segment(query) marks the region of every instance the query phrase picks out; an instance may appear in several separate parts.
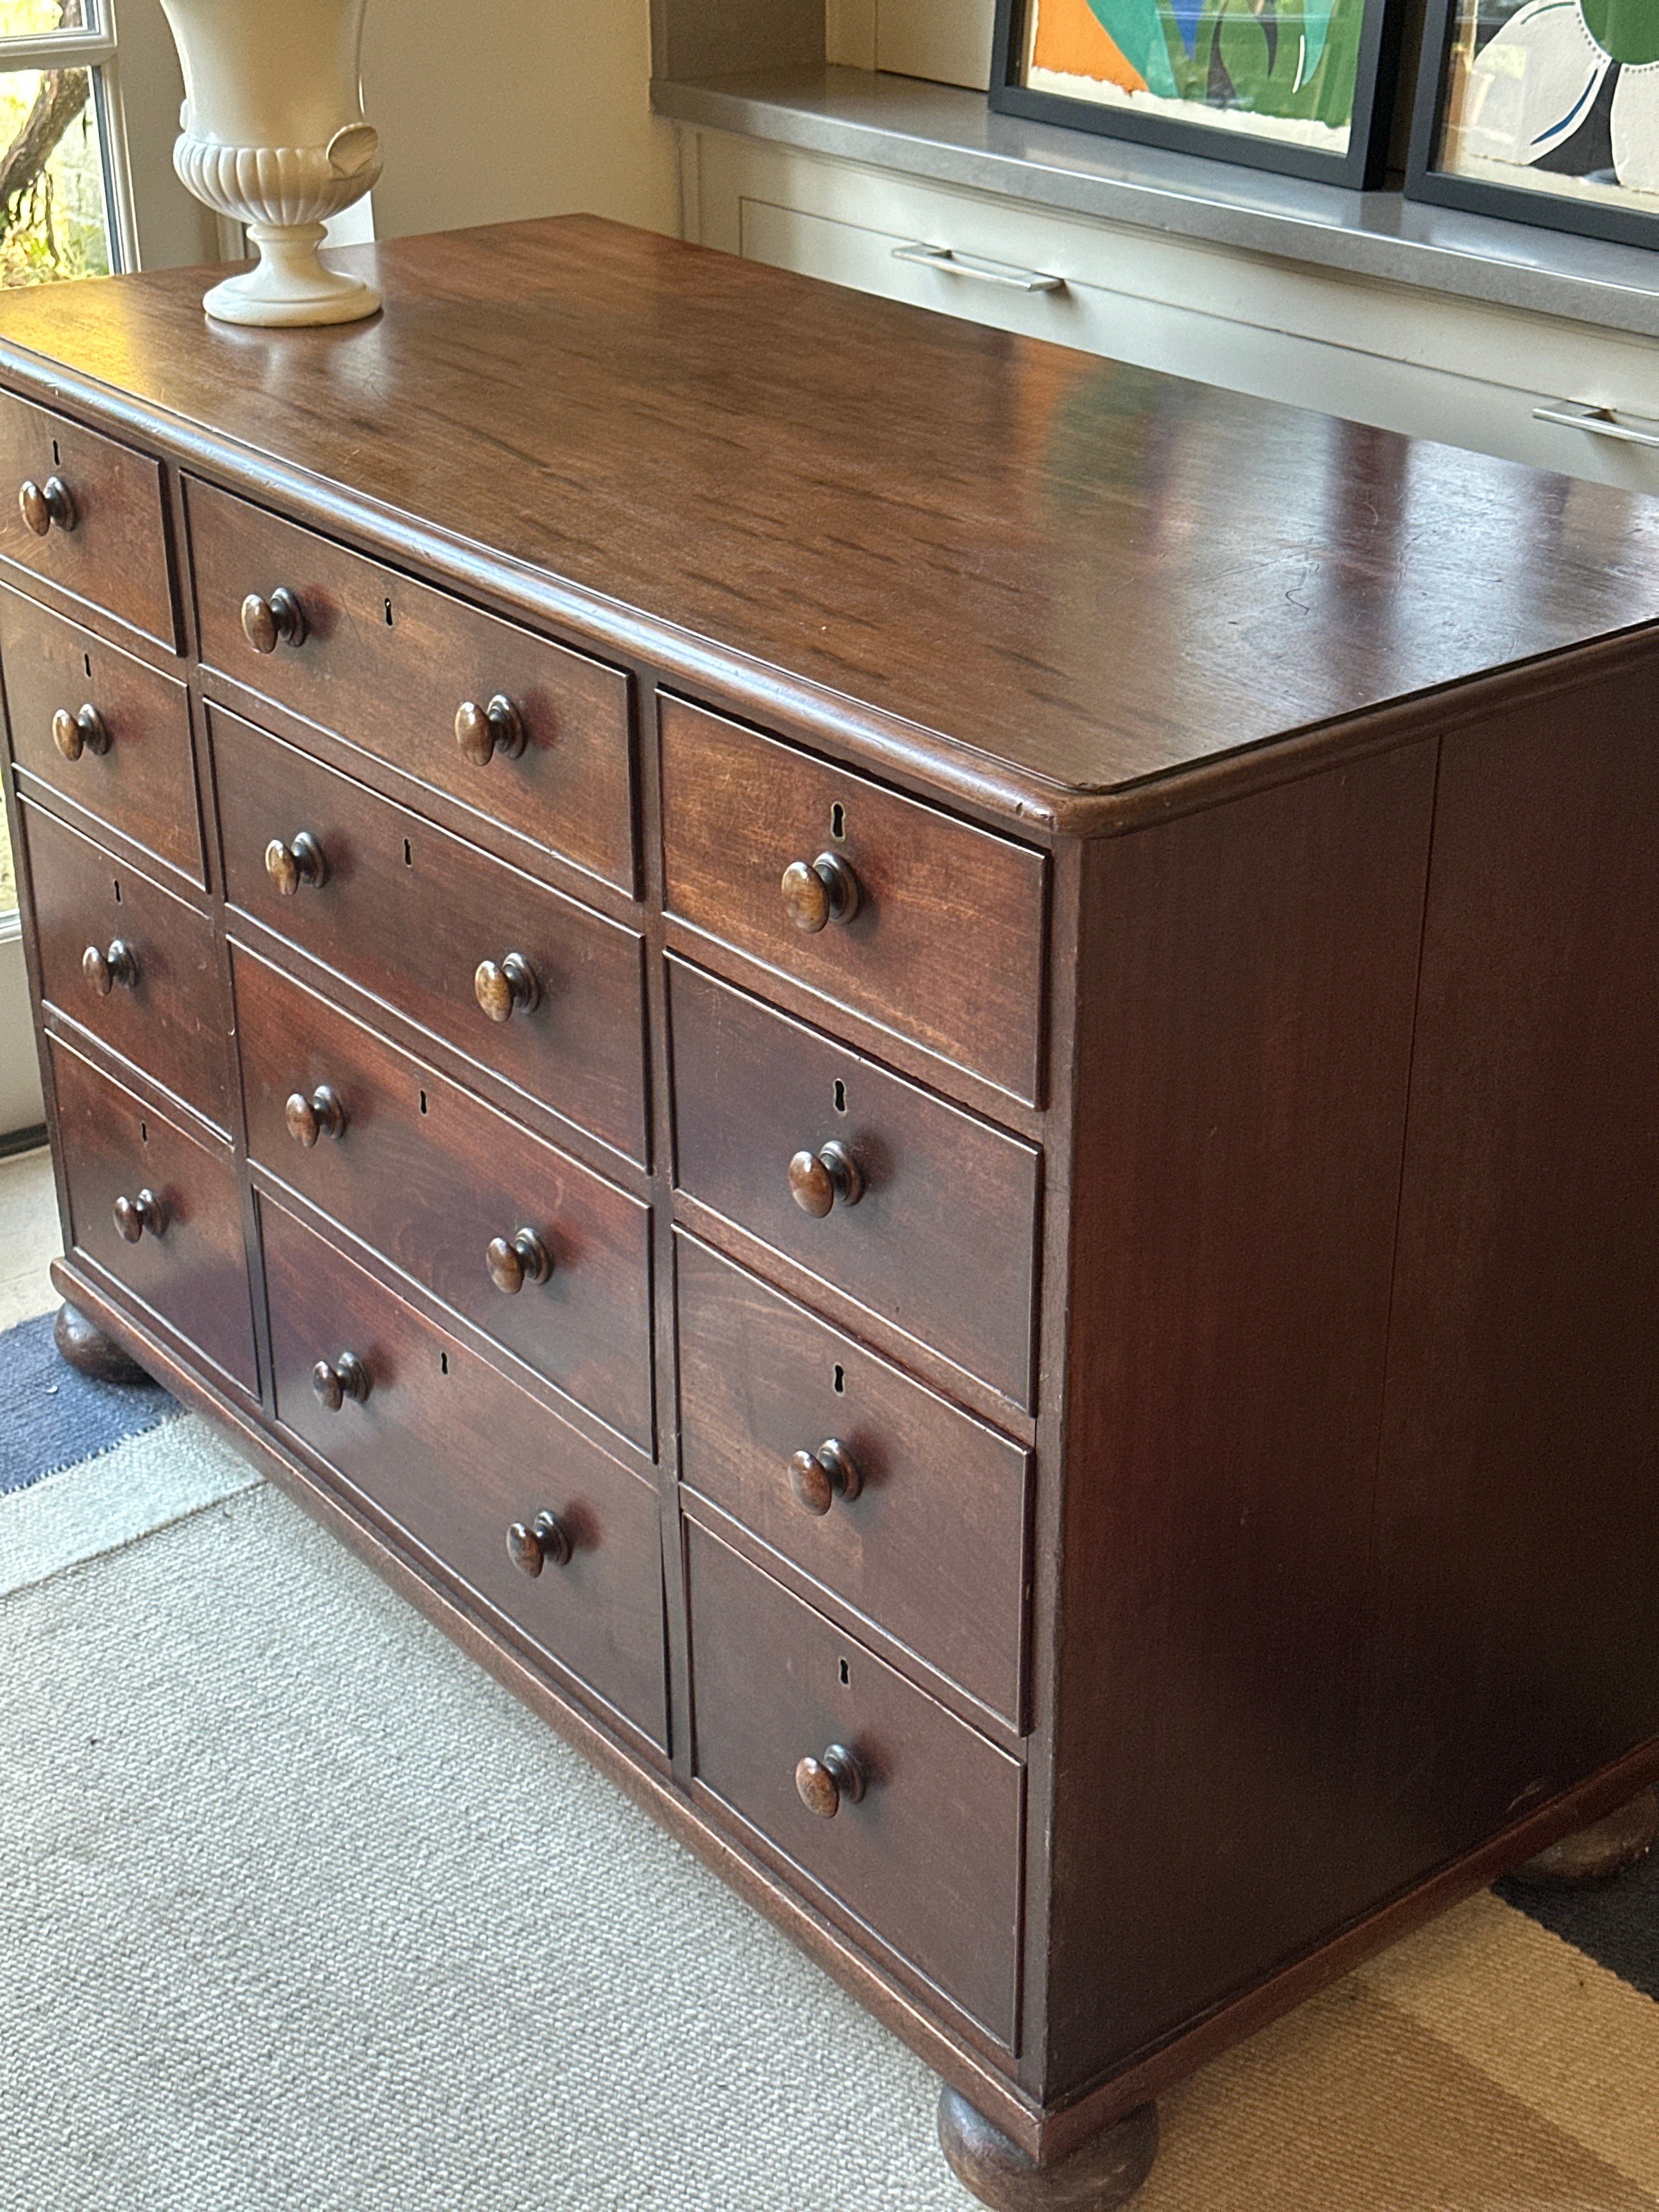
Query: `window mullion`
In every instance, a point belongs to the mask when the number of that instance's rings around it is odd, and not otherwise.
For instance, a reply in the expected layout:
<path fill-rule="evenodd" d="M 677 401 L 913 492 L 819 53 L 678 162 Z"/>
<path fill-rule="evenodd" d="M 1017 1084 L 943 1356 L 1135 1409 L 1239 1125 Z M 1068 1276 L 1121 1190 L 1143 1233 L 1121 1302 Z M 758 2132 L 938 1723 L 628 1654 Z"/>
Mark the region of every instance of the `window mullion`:
<path fill-rule="evenodd" d="M 37 70 L 49 71 L 77 67 L 94 67 L 107 64 L 116 53 L 116 41 L 112 33 L 76 33 L 33 39 L 0 39 L 0 73 Z"/>

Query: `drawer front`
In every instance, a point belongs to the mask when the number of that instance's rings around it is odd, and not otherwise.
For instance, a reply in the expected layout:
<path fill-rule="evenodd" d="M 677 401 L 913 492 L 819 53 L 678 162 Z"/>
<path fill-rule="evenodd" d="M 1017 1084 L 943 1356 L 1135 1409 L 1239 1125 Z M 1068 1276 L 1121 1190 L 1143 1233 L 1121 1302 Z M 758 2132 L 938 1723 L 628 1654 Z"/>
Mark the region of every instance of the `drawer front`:
<path fill-rule="evenodd" d="M 251 1393 L 258 1389 L 249 1285 L 239 1189 L 233 1163 L 198 1143 L 55 1038 L 50 1047 L 58 1112 L 58 1139 L 68 1185 L 73 1244 Z M 127 1230 L 118 1227 L 118 1206 Z"/>
<path fill-rule="evenodd" d="M 677 1240 L 683 1480 L 1015 1728 L 1021 1726 L 1029 1454 L 696 1241 L 683 1235 Z M 791 1460 L 804 1451 L 818 1465 L 792 1471 Z"/>
<path fill-rule="evenodd" d="M 0 590 L 0 640 L 13 759 L 56 793 L 167 860 L 199 886 L 204 880 L 185 685 L 10 592 Z M 54 720 L 66 714 L 77 726 L 61 734 L 75 757 L 68 757 L 54 735 Z M 88 707 L 97 719 L 85 728 Z"/>
<path fill-rule="evenodd" d="M 660 708 L 665 902 L 670 912 L 842 1006 L 870 1018 L 1029 1103 L 1038 1100 L 1045 915 L 1044 856 L 705 712 L 671 700 Z M 786 869 L 831 854 L 857 881 L 856 910 L 811 932 L 796 926 L 781 886 Z"/>
<path fill-rule="evenodd" d="M 0 557 L 48 580 L 167 647 L 178 648 L 158 462 L 9 394 L 0 394 Z M 36 509 L 48 526 L 39 535 L 24 519 L 21 495 L 27 483 L 46 491 L 55 479 L 67 495 L 69 526 Z"/>
<path fill-rule="evenodd" d="M 649 1208 L 375 1036 L 239 946 L 233 957 L 249 1155 L 647 1453 L 653 1449 Z M 493 1240 L 512 1241 L 527 1230 L 540 1245 L 552 1272 L 538 1283 L 536 1250 L 496 1255 L 499 1288 L 487 1259 Z M 339 1134 L 326 1109 L 289 1126 L 288 1100 L 314 1101 L 324 1086 L 339 1110 Z"/>
<path fill-rule="evenodd" d="M 622 674 L 193 480 L 186 489 L 203 660 L 339 734 L 450 799 L 631 894 L 636 888 L 629 680 Z M 474 763 L 459 750 L 455 716 L 465 701 L 485 707 L 497 696 L 511 702 L 522 725 L 523 750 Z M 249 644 L 240 616 L 245 597 L 281 588 L 295 596 L 306 618 L 305 639 L 261 655 Z"/>
<path fill-rule="evenodd" d="M 636 1161 L 646 1159 L 641 939 L 216 708 L 209 713 L 222 824 L 227 896 L 234 902 L 494 1073 Z M 504 967 L 515 953 L 534 977 L 536 1003 L 496 1023 L 482 1012 L 474 985 L 480 963 Z M 266 871 L 266 848 L 273 838 L 293 844 L 301 830 L 317 840 L 327 878 L 283 896 Z"/>
<path fill-rule="evenodd" d="M 670 960 L 678 1185 L 681 1189 L 1021 1405 L 1030 1402 L 1038 1151 L 677 960 Z M 792 1199 L 788 1169 L 797 1152 L 817 1153 L 832 1142 L 845 1148 L 864 1185 L 856 1202 L 814 1218 Z"/>
<path fill-rule="evenodd" d="M 46 1000 L 217 1125 L 228 1125 L 228 1044 L 212 925 L 210 918 L 34 806 L 21 809 L 34 888 L 36 933 Z"/>
<path fill-rule="evenodd" d="M 438 1567 L 661 1747 L 666 1738 L 660 1523 L 657 1491 L 623 1469 L 489 1365 L 419 1316 L 266 1198 L 260 1204 L 277 1417 Z M 554 1514 L 570 1548 L 562 1565 L 550 1556 L 533 1578 L 511 1563 L 507 1538 L 514 1523 L 532 1528 L 543 1512 Z M 348 1350 L 363 1364 L 368 1394 L 330 1411 L 313 1387 L 317 1362 L 340 1363 Z"/>
<path fill-rule="evenodd" d="M 696 1778 L 1006 2047 L 1016 2044 L 1023 1786 L 1022 1767 L 778 1585 L 693 1524 L 687 1524 Z M 808 1810 L 797 1788 L 797 1764 L 834 1746 L 851 1751 L 866 1780 L 863 1796 L 824 1817 Z"/>

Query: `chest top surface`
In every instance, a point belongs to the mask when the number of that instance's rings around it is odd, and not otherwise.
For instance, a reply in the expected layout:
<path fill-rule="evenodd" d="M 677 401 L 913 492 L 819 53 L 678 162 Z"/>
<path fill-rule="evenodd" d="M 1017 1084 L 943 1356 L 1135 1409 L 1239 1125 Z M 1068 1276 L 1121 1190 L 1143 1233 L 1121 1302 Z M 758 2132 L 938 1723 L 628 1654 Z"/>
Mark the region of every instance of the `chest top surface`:
<path fill-rule="evenodd" d="M 200 271 L 174 271 L 13 294 L 0 301 L 0 372 L 166 440 L 184 461 L 294 502 L 325 492 L 362 520 L 412 519 L 570 586 L 592 605 L 639 611 L 750 672 L 770 670 L 977 753 L 1032 786 L 1066 793 L 1118 793 L 1374 707 L 1650 622 L 1659 611 L 1659 502 L 1024 339 L 582 216 L 396 241 L 355 252 L 386 298 L 382 318 L 328 330 L 261 332 L 206 321 Z"/>

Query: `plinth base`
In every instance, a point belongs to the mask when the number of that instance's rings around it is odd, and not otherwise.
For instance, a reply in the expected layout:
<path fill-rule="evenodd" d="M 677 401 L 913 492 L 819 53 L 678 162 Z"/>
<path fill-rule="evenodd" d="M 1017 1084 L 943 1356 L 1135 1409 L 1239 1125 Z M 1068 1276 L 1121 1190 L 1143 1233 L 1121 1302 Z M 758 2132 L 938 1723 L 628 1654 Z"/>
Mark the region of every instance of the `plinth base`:
<path fill-rule="evenodd" d="M 294 327 L 337 325 L 366 319 L 380 310 L 381 295 L 366 282 L 325 267 L 318 258 L 317 247 L 325 234 L 322 223 L 277 227 L 256 222 L 248 227 L 248 237 L 258 247 L 260 258 L 255 266 L 214 286 L 204 297 L 207 315 L 220 321 L 250 326 Z"/>
<path fill-rule="evenodd" d="M 1052 2165 L 1039 2166 L 953 2089 L 941 2091 L 938 2112 L 938 2136 L 947 2163 L 963 2186 L 995 2212 L 1110 2212 L 1128 2202 L 1150 2173 L 1158 2147 L 1155 2105 L 1140 2106 Z"/>

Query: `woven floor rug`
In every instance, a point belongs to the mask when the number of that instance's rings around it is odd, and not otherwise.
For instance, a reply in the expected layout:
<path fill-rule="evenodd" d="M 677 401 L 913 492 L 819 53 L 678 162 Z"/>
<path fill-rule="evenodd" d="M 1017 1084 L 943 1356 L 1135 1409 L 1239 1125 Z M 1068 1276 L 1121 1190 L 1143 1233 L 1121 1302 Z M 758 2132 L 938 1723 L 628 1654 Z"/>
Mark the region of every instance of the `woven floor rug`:
<path fill-rule="evenodd" d="M 928 2071 L 358 1562 L 187 1417 L 0 1500 L 0 2199 L 9 2212 L 967 2212 L 933 2146 Z M 1483 1894 L 1206 2069 L 1164 2101 L 1164 2144 L 1143 2212 L 1627 2212 L 1659 2206 L 1659 2003 L 1534 1919 Z"/>

